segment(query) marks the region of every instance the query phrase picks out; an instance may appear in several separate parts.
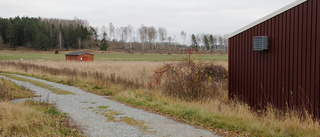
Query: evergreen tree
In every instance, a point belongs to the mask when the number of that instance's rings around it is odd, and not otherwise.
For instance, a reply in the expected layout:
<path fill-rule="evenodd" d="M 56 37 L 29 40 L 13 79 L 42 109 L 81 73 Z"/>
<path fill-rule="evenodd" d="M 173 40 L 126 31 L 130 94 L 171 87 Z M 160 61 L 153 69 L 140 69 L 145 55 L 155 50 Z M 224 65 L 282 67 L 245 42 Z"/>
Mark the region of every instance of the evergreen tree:
<path fill-rule="evenodd" d="M 10 47 L 15 48 L 17 46 L 17 42 L 15 36 L 15 31 L 14 26 L 9 19 L 7 23 L 7 26 L 8 24 L 6 33 L 7 37 L 7 40 L 9 44 L 10 42 Z"/>
<path fill-rule="evenodd" d="M 215 43 L 213 35 L 211 34 L 209 37 L 209 41 L 211 48 L 211 49 L 213 52 L 215 48 L 214 45 Z"/>
<path fill-rule="evenodd" d="M 206 35 L 204 35 L 203 41 L 206 48 L 206 50 L 210 50 L 210 48 L 209 41 Z"/>
<path fill-rule="evenodd" d="M 70 20 L 48 19 L 21 17 L 18 16 L 14 18 L 0 18 L 0 39 L 1 37 L 4 44 L 10 44 L 13 49 L 17 46 L 24 46 L 28 48 L 33 48 L 37 50 L 48 50 L 46 49 L 61 47 L 61 44 L 64 44 L 65 47 L 79 48 L 80 45 L 86 47 L 84 44 L 91 40 L 92 36 L 87 27 L 83 27 L 87 25 L 80 20 Z M 98 41 L 96 37 L 96 42 Z"/>
<path fill-rule="evenodd" d="M 108 43 L 106 39 L 107 37 L 107 35 L 105 31 L 103 34 L 103 39 L 101 40 L 100 49 L 101 50 L 105 50 L 106 51 L 108 47 Z"/>
<path fill-rule="evenodd" d="M 192 42 L 192 46 L 198 50 L 199 48 L 196 38 L 194 34 L 192 34 L 191 38 Z"/>

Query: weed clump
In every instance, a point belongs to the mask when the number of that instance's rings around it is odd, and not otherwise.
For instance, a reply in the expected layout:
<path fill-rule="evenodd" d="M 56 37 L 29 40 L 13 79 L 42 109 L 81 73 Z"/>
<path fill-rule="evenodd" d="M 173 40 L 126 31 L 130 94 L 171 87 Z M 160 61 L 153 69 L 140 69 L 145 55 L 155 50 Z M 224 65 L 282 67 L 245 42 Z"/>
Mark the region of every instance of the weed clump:
<path fill-rule="evenodd" d="M 214 64 L 214 62 L 206 62 L 200 61 L 195 59 L 195 54 L 197 54 L 197 50 L 193 47 L 187 48 L 187 56 L 181 61 L 168 63 L 154 70 L 154 75 L 150 79 L 149 84 L 149 88 L 156 88 L 154 87 L 160 88 L 163 94 L 179 98 L 184 100 L 191 101 L 197 101 L 208 98 L 211 98 L 218 95 L 221 88 L 217 86 L 226 86 L 226 80 L 228 76 L 228 72 L 224 67 Z"/>

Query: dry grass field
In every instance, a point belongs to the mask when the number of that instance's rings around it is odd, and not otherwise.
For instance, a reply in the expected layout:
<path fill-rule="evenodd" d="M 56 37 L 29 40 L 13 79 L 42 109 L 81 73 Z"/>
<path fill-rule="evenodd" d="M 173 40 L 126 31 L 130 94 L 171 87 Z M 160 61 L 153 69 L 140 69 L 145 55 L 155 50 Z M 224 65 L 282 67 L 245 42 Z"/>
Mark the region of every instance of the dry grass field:
<path fill-rule="evenodd" d="M 58 61 L 52 61 L 48 60 L 46 61 L 28 60 L 25 60 L 21 61 L 12 61 L 14 62 L 18 62 L 37 65 L 42 66 L 50 67 L 51 68 L 62 69 L 64 68 L 73 69 L 79 72 L 97 72 L 105 74 L 115 74 L 116 77 L 120 77 L 124 79 L 127 79 L 131 81 L 135 81 L 137 83 L 146 84 L 151 76 L 153 75 L 154 71 L 157 67 L 161 66 L 166 63 L 168 63 L 168 61 L 98 61 L 90 62 Z M 227 62 L 222 61 L 218 61 L 214 64 L 221 65 L 227 69 L 228 64 L 227 63 Z M 43 74 L 36 70 L 32 70 L 32 69 L 28 72 L 35 74 Z M 16 69 L 14 68 L 9 68 L 9 67 L 5 69 L 9 71 L 13 71 Z"/>

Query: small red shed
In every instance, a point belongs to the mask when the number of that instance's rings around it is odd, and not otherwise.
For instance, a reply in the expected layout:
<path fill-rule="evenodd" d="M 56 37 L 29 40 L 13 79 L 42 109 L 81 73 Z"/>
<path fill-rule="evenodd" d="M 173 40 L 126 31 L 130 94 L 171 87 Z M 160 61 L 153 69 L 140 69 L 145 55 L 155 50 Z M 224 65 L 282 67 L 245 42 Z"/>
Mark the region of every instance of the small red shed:
<path fill-rule="evenodd" d="M 320 31 L 320 0 L 297 0 L 291 4 L 241 29 L 229 35 L 229 98 L 238 98 L 248 103 L 251 107 L 260 108 L 271 104 L 280 109 L 285 109 L 286 107 L 306 109 L 316 117 L 320 118 Z M 263 43 L 265 38 L 267 41 Z"/>
<path fill-rule="evenodd" d="M 66 54 L 66 60 L 69 61 L 84 61 L 82 62 L 89 61 L 93 61 L 94 59 L 94 54 L 93 54 L 86 52 L 73 52 Z"/>

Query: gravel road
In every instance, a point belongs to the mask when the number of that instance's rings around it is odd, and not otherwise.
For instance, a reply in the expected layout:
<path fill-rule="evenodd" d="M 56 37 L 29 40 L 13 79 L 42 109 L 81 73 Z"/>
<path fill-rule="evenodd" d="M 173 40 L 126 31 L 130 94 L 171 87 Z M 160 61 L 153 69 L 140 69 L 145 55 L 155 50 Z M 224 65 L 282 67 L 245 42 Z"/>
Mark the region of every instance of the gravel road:
<path fill-rule="evenodd" d="M 90 136 L 122 137 L 140 137 L 142 136 L 151 137 L 213 137 L 218 136 L 206 130 L 198 129 L 192 126 L 174 121 L 164 116 L 159 115 L 147 112 L 139 109 L 133 108 L 98 95 L 87 92 L 79 88 L 60 84 L 39 79 L 18 75 L 14 75 L 45 83 L 54 87 L 74 93 L 74 95 L 58 95 L 50 90 L 39 87 L 29 83 L 15 80 L 4 76 L 0 76 L 10 80 L 19 85 L 25 87 L 41 97 L 32 98 L 35 100 L 54 103 L 59 110 L 66 113 L 72 118 L 74 122 L 82 128 L 85 135 Z"/>

